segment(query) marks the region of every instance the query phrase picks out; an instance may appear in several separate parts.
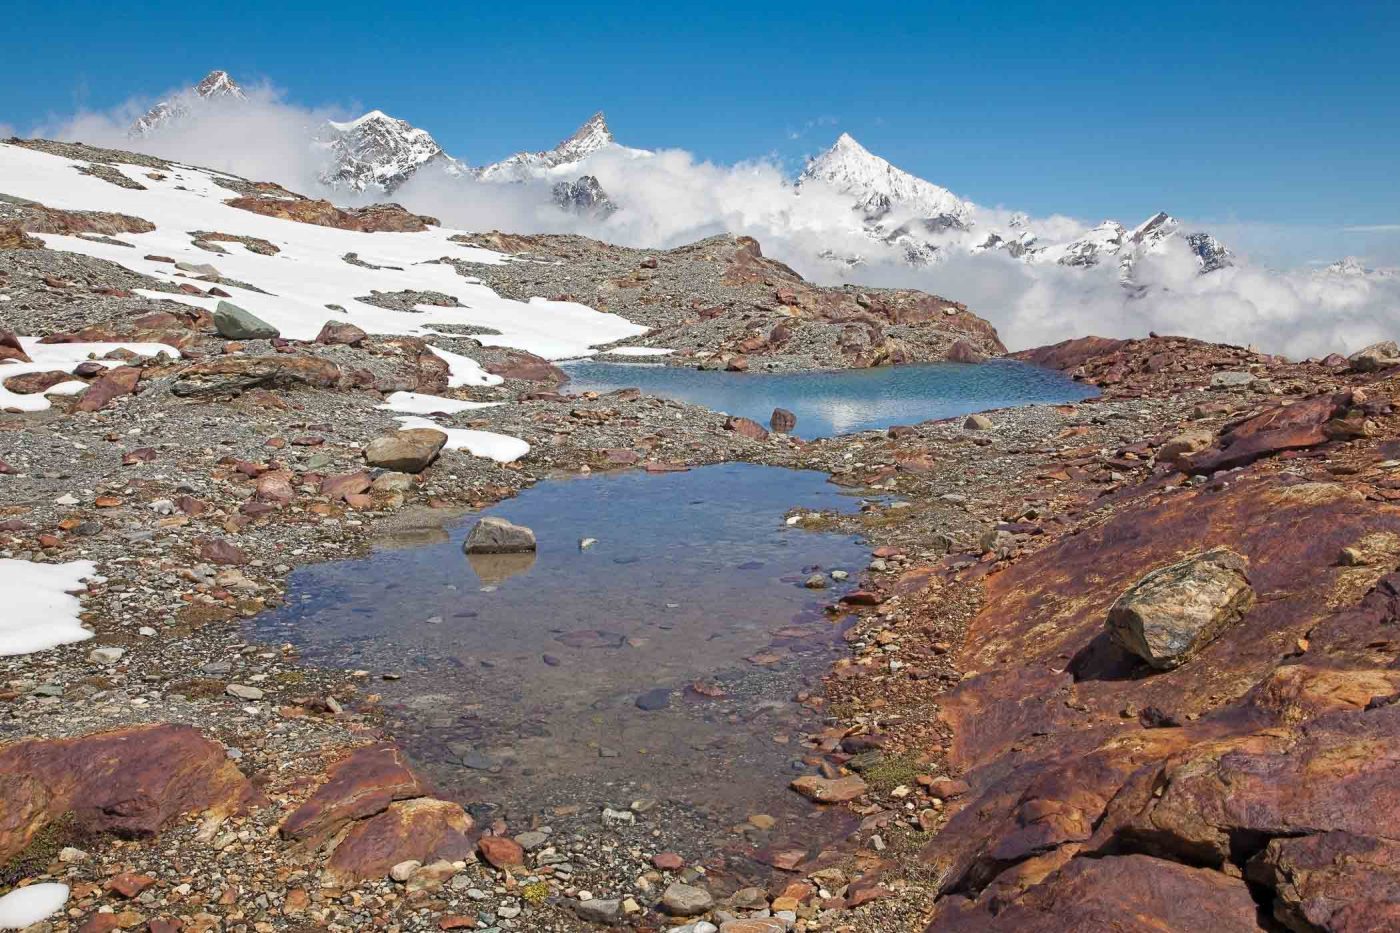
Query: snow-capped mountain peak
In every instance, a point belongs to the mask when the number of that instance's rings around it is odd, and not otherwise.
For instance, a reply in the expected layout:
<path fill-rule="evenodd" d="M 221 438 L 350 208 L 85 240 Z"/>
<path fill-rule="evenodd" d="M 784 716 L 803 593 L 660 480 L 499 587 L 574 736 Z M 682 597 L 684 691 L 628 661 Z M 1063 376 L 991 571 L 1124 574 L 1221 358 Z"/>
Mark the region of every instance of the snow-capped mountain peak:
<path fill-rule="evenodd" d="M 170 121 L 187 116 L 193 98 L 208 101 L 228 100 L 243 101 L 247 99 L 243 90 L 225 70 L 214 70 L 194 86 L 168 99 L 160 101 L 135 122 L 128 131 L 130 137 L 144 136 Z"/>
<path fill-rule="evenodd" d="M 571 135 L 551 149 L 537 152 L 519 152 L 503 160 L 477 170 L 478 177 L 487 181 L 520 181 L 531 178 L 572 173 L 574 166 L 589 156 L 606 149 L 614 149 L 635 156 L 648 155 L 647 151 L 631 149 L 618 145 L 606 121 L 604 113 L 600 111 L 592 116 Z"/>
<path fill-rule="evenodd" d="M 854 198 L 856 208 L 872 223 L 881 222 L 888 217 L 899 221 L 918 220 L 933 229 L 965 228 L 971 218 L 973 206 L 946 189 L 899 169 L 865 148 L 848 133 L 842 133 L 829 149 L 809 161 L 798 181 L 798 187 L 819 181 L 836 191 Z"/>
<path fill-rule="evenodd" d="M 322 181 L 330 186 L 346 187 L 358 192 L 374 186 L 389 194 L 426 164 L 437 160 L 448 174 L 461 174 L 466 167 L 448 156 L 427 131 L 377 110 L 373 110 L 349 122 L 328 121 L 320 141 L 332 151 L 333 163 L 321 176 Z"/>

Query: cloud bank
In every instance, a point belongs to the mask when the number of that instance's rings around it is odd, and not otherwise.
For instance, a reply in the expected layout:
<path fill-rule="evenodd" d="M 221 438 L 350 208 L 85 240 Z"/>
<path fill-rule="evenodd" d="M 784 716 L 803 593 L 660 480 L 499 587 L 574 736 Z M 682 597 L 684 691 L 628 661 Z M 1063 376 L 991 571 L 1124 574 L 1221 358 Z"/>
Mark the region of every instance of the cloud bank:
<path fill-rule="evenodd" d="M 597 178 L 619 209 L 608 217 L 578 216 L 552 204 L 549 181 L 490 183 L 424 170 L 395 193 L 394 199 L 457 228 L 525 233 L 577 233 L 628 246 L 663 249 L 722 233 L 753 235 L 769 254 L 819 283 L 920 288 L 964 303 L 996 325 L 1008 347 L 1023 348 L 1088 334 L 1116 337 L 1143 336 L 1152 331 L 1245 345 L 1297 358 L 1352 351 L 1368 343 L 1400 336 L 1400 276 L 1344 275 L 1306 266 L 1280 272 L 1247 262 L 1203 276 L 1183 243 L 1142 259 L 1135 270 L 1136 290 L 1122 287 L 1113 261 L 1088 269 L 1022 262 L 997 251 L 971 255 L 954 251 L 945 261 L 915 268 L 905 263 L 901 252 L 866 237 L 846 198 L 810 185 L 799 194 L 776 161 L 762 159 L 731 165 L 714 164 L 682 150 L 661 150 L 646 158 L 606 149 L 588 158 L 569 179 L 588 172 Z M 342 203 L 371 200 L 325 189 L 318 179 L 329 154 L 313 140 L 325 120 L 351 117 L 343 108 L 304 108 L 286 102 L 273 86 L 245 88 L 248 101 L 196 101 L 186 117 L 138 140 L 127 137 L 127 128 L 149 105 L 138 100 L 106 113 L 85 112 L 35 128 L 32 134 L 144 152 L 267 181 Z M 1030 228 L 1059 239 L 1087 228 L 1083 222 L 1064 217 L 1031 219 Z M 1010 212 L 982 208 L 979 218 L 1003 224 Z M 830 259 L 834 256 L 860 256 L 855 266 Z"/>

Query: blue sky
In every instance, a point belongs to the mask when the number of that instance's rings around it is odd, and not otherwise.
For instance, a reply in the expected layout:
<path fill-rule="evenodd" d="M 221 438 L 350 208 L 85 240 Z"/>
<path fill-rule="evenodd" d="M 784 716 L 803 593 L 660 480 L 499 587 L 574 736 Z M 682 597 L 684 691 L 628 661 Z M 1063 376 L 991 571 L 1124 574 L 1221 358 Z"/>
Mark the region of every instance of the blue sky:
<path fill-rule="evenodd" d="M 150 98 L 221 66 L 246 83 L 266 78 L 295 103 L 381 109 L 429 129 L 449 151 L 475 164 L 554 143 L 597 108 L 605 109 L 621 142 L 652 148 L 672 145 L 721 162 L 771 154 L 795 167 L 844 130 L 896 164 L 984 204 L 1135 222 L 1161 207 L 1193 219 L 1258 226 L 1320 225 L 1337 232 L 1336 256 L 1400 232 L 1346 233 L 1342 227 L 1400 225 L 1400 3 L 1135 3 L 1068 5 L 1036 3 L 642 3 L 372 4 L 159 2 L 20 4 L 5 14 L 12 41 L 0 61 L 0 122 L 21 131 L 79 108 L 107 109 L 135 96 Z"/>

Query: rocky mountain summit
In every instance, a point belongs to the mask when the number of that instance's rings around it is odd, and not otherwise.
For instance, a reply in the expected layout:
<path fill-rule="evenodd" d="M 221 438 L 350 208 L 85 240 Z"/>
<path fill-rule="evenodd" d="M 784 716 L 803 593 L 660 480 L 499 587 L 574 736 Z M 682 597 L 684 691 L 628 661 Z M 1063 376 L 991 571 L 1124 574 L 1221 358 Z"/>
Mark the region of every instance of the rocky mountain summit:
<path fill-rule="evenodd" d="M 551 149 L 535 152 L 522 151 L 498 162 L 481 167 L 474 172 L 477 176 L 488 181 L 519 181 L 558 174 L 561 170 L 566 171 L 590 155 L 618 145 L 607 123 L 604 113 L 600 111 L 594 114 L 573 133 Z"/>
<path fill-rule="evenodd" d="M 871 238 L 900 250 L 908 262 L 916 265 L 936 261 L 963 250 L 973 254 L 998 250 L 1026 262 L 1054 262 L 1071 267 L 1089 267 L 1112 261 L 1117 262 L 1124 281 L 1132 281 L 1133 267 L 1144 256 L 1183 242 L 1195 257 L 1202 275 L 1231 265 L 1232 253 L 1209 233 L 1185 231 L 1178 220 L 1161 211 L 1131 231 L 1116 221 L 1106 221 L 1080 237 L 1064 242 L 1050 242 L 1035 232 L 1025 214 L 1014 214 L 1002 223 L 976 205 L 939 186 L 904 171 L 866 149 L 844 132 L 830 148 L 809 161 L 796 183 L 798 190 L 820 184 L 852 200 L 852 207 Z"/>
<path fill-rule="evenodd" d="M 328 187 L 359 192 L 375 190 L 390 194 L 418 172 L 429 166 L 451 176 L 460 176 L 467 171 L 466 166 L 446 154 L 429 133 L 406 122 L 375 110 L 349 122 L 327 122 L 319 140 L 331 153 L 331 166 L 319 177 Z"/>
<path fill-rule="evenodd" d="M 246 96 L 241 86 L 237 84 L 227 72 L 215 69 L 191 88 L 171 98 L 158 102 L 131 126 L 128 134 L 133 138 L 139 138 L 155 131 L 164 126 L 187 117 L 190 113 L 191 104 L 196 101 L 215 102 L 246 101 Z"/>

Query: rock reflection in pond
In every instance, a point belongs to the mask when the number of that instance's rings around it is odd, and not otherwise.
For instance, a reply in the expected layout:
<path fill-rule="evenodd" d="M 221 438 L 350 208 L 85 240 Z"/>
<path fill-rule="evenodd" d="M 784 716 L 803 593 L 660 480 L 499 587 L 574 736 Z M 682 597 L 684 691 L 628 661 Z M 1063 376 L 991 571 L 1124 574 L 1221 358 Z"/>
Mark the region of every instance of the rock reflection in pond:
<path fill-rule="evenodd" d="M 399 674 L 402 679 L 378 685 L 395 736 L 445 790 L 465 799 L 537 812 L 544 806 L 617 804 L 648 795 L 695 808 L 714 826 L 731 825 L 754 813 L 807 815 L 785 786 L 801 755 L 800 737 L 817 723 L 793 698 L 844 651 L 843 622 L 823 611 L 843 584 L 819 592 L 802 586 L 813 573 L 862 567 L 868 553 L 851 537 L 804 531 L 782 521 L 789 508 L 854 510 L 858 504 L 815 473 L 733 463 L 656 476 L 637 472 L 544 482 L 487 511 L 535 529 L 539 553 L 463 561 L 461 543 L 476 515 L 454 525 L 448 542 L 304 568 L 291 577 L 287 605 L 254 622 L 262 639 L 293 642 L 313 662 Z"/>
<path fill-rule="evenodd" d="M 470 553 L 466 555 L 468 563 L 483 585 L 495 586 L 514 576 L 528 572 L 536 562 L 536 552 L 520 552 L 516 553 L 500 553 L 496 554 Z"/>

